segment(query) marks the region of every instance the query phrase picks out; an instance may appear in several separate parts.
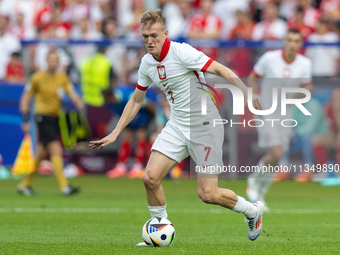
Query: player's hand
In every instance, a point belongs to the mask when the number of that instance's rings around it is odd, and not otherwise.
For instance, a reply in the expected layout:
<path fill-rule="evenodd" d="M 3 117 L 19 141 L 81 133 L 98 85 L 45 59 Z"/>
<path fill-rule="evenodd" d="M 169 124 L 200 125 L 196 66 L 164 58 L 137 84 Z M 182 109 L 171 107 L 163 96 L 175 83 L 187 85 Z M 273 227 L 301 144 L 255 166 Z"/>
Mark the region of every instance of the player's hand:
<path fill-rule="evenodd" d="M 103 138 L 103 139 L 96 141 L 90 141 L 89 148 L 90 146 L 93 150 L 94 149 L 98 147 L 99 147 L 98 151 L 99 150 L 106 146 L 111 144 L 116 141 L 117 137 L 114 133 L 110 133 L 110 134 Z"/>
<path fill-rule="evenodd" d="M 257 94 L 253 94 L 252 96 L 253 102 L 252 100 L 253 106 L 256 110 L 262 110 L 262 106 L 260 102 L 259 98 Z"/>
<path fill-rule="evenodd" d="M 21 126 L 22 129 L 25 134 L 28 133 L 29 133 L 30 129 L 30 125 L 29 122 L 23 122 Z"/>

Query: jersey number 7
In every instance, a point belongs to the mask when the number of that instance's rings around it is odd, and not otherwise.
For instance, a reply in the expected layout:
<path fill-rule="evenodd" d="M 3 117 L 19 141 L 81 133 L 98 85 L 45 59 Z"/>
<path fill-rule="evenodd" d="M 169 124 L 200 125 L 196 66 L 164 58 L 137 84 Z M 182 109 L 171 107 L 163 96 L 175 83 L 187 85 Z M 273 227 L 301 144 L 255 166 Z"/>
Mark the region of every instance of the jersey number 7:
<path fill-rule="evenodd" d="M 204 151 L 207 151 L 206 157 L 205 157 L 204 161 L 207 161 L 209 154 L 211 150 L 211 147 L 206 147 L 205 146 Z"/>
<path fill-rule="evenodd" d="M 174 103 L 173 92 L 172 91 L 168 91 L 168 93 L 170 96 L 172 100 L 172 103 Z"/>

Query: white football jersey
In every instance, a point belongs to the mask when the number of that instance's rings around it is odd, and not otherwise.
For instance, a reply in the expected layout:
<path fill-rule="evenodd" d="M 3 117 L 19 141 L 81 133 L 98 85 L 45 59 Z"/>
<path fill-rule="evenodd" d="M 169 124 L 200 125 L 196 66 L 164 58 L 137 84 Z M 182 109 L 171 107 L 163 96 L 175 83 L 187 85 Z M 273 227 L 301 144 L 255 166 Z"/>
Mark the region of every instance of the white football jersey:
<path fill-rule="evenodd" d="M 176 125 L 181 131 L 190 131 L 190 128 L 197 128 L 204 130 L 211 128 L 214 119 L 221 119 L 218 111 L 212 100 L 209 100 L 209 95 L 197 87 L 203 87 L 197 82 L 205 82 L 203 74 L 213 61 L 203 53 L 197 50 L 188 44 L 182 43 L 172 42 L 166 39 L 161 52 L 160 61 L 150 54 L 146 54 L 142 59 L 138 74 L 138 78 L 137 89 L 144 91 L 153 83 L 163 91 L 170 105 L 171 110 L 170 121 Z M 207 115 L 201 115 L 201 103 L 202 95 L 207 96 Z"/>
<path fill-rule="evenodd" d="M 260 99 L 262 105 L 265 110 L 269 109 L 272 105 L 272 91 L 273 87 L 278 88 L 278 95 L 280 99 L 280 88 L 285 87 L 298 87 L 307 85 L 311 83 L 312 77 L 312 64 L 310 59 L 300 54 L 296 55 L 293 61 L 289 62 L 285 59 L 283 50 L 276 50 L 274 51 L 270 51 L 263 54 L 255 65 L 253 71 L 256 76 L 263 78 L 261 86 Z M 294 95 L 288 95 L 291 99 Z M 277 108 L 280 109 L 280 103 Z"/>

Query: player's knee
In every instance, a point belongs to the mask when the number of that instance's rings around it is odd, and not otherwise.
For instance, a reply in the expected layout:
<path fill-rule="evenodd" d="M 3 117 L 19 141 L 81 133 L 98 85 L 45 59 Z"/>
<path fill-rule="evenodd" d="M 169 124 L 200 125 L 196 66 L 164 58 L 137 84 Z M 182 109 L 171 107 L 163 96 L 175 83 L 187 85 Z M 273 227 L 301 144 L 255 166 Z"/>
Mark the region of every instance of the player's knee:
<path fill-rule="evenodd" d="M 216 193 L 215 192 L 200 190 L 198 190 L 198 195 L 201 200 L 205 203 L 210 204 L 215 204 Z"/>
<path fill-rule="evenodd" d="M 145 188 L 151 190 L 156 188 L 160 185 L 160 181 L 151 174 L 150 175 L 149 171 L 145 171 L 145 173 L 144 173 L 142 178 Z"/>

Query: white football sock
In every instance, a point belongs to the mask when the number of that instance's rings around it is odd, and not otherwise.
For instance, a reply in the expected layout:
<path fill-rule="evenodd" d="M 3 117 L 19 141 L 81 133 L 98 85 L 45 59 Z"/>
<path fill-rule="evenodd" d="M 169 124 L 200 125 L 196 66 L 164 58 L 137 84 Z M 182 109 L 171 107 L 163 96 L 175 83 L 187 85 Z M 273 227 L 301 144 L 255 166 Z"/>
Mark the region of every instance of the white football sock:
<path fill-rule="evenodd" d="M 160 217 L 167 218 L 168 214 L 167 216 L 166 208 L 166 204 L 163 206 L 148 206 L 151 216 L 152 217 Z"/>
<path fill-rule="evenodd" d="M 251 203 L 247 201 L 242 197 L 238 196 L 238 200 L 234 208 L 230 210 L 244 214 L 247 218 L 251 218 L 254 217 L 257 211 L 257 207 Z"/>

